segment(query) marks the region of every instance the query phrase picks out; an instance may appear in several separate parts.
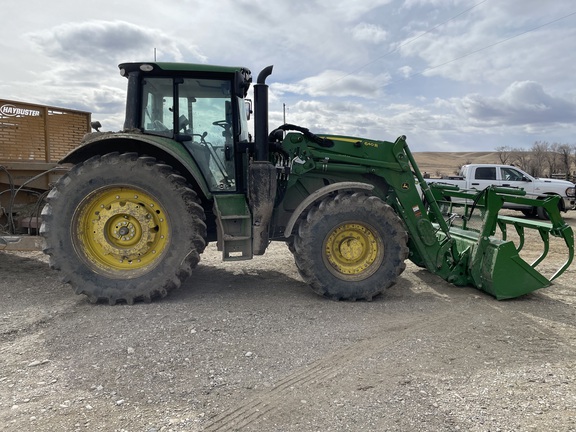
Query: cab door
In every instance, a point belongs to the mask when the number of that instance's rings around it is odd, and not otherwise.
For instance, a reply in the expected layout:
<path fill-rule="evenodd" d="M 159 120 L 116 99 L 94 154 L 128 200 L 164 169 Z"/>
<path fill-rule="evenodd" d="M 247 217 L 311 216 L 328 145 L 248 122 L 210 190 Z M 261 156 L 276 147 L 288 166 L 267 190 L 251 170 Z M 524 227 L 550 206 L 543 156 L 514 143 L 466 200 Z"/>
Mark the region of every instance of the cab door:
<path fill-rule="evenodd" d="M 524 175 L 524 173 L 512 167 L 500 167 L 501 179 L 501 186 L 508 187 L 512 187 L 522 189 L 528 192 L 532 192 L 533 188 L 531 180 Z"/>

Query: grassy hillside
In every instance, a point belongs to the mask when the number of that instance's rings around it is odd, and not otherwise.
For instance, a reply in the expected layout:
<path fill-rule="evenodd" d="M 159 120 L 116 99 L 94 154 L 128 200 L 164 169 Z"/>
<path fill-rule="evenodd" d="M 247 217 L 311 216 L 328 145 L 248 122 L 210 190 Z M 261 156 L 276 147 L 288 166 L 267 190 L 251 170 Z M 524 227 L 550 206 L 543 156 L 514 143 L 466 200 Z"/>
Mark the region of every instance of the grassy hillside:
<path fill-rule="evenodd" d="M 469 163 L 500 163 L 497 152 L 415 152 L 414 156 L 419 167 L 422 173 L 427 172 L 433 177 L 437 177 L 438 174 L 445 175 L 453 175 L 459 170 L 460 166 Z"/>

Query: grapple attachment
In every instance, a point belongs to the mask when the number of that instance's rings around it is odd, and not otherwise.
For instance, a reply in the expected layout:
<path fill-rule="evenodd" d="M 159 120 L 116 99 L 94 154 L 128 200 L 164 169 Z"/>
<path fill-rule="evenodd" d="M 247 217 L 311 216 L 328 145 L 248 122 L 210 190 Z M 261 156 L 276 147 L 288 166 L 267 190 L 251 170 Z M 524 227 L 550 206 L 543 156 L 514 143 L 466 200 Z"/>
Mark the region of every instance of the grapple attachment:
<path fill-rule="evenodd" d="M 471 285 L 499 299 L 514 298 L 548 286 L 570 266 L 574 257 L 574 237 L 572 228 L 561 217 L 559 207 L 559 197 L 530 197 L 521 189 L 491 186 L 481 191 L 473 190 L 462 190 L 451 184 L 434 183 L 428 184 L 424 179 L 405 141 L 405 137 L 401 137 L 393 144 L 400 166 L 410 166 L 410 176 L 414 176 L 420 185 L 424 203 L 416 206 L 404 197 L 410 190 L 407 180 L 398 187 L 405 192 L 397 194 L 394 204 L 412 233 L 410 240 L 411 260 L 452 283 L 460 286 Z M 549 221 L 536 221 L 499 214 L 506 202 L 530 208 L 540 208 L 547 214 Z M 548 277 L 548 266 L 541 268 L 549 252 L 552 239 L 563 244 L 567 249 L 565 262 Z M 532 260 L 531 251 L 524 251 L 522 246 L 535 241 L 542 242 L 542 252 Z"/>
<path fill-rule="evenodd" d="M 452 198 L 444 203 L 448 207 L 446 229 L 438 231 L 441 239 L 452 244 L 452 253 L 457 263 L 448 275 L 447 280 L 458 285 L 472 285 L 492 295 L 500 300 L 517 297 L 547 286 L 568 268 L 574 257 L 574 244 L 573 231 L 562 218 L 558 206 L 558 197 L 550 197 L 544 200 L 526 197 L 524 191 L 517 189 L 490 187 L 480 192 L 463 191 L 452 188 L 444 188 L 440 185 L 431 185 L 440 190 L 432 194 L 436 196 L 464 198 L 466 203 L 459 206 L 452 204 Z M 499 214 L 504 202 L 511 202 L 544 208 L 549 217 L 549 222 L 512 217 Z M 544 262 L 550 250 L 551 238 L 561 239 L 567 249 L 565 262 L 549 276 L 545 276 L 537 267 Z M 521 254 L 526 242 L 542 241 L 542 252 L 529 264 Z M 455 226 L 455 219 L 462 219 L 461 227 Z M 455 207 L 460 207 L 460 213 L 454 213 Z M 477 212 L 476 221 L 473 212 Z M 472 226 L 475 221 L 478 227 Z"/>

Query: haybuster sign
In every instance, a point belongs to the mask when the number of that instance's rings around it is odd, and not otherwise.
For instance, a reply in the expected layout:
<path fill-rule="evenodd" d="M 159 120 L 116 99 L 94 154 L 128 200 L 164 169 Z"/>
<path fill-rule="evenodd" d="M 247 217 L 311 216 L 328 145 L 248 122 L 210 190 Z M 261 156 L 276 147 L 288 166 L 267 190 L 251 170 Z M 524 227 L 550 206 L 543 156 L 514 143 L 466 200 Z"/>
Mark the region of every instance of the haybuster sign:
<path fill-rule="evenodd" d="M 40 111 L 36 109 L 21 108 L 11 104 L 5 104 L 0 107 L 0 116 L 12 117 L 25 116 L 33 116 L 35 117 L 40 116 Z"/>

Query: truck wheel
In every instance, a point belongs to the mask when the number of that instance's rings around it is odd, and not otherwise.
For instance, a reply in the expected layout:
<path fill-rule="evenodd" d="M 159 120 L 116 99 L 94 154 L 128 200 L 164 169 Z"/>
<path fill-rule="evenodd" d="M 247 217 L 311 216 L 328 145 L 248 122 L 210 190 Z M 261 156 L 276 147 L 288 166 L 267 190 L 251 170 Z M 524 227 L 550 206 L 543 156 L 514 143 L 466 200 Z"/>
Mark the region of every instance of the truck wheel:
<path fill-rule="evenodd" d="M 532 218 L 537 216 L 537 212 L 536 208 L 532 207 L 528 209 L 522 209 L 521 211 L 523 215 L 527 217 Z"/>
<path fill-rule="evenodd" d="M 308 212 L 307 217 L 300 223 L 294 239 L 295 259 L 297 268 L 304 281 L 308 283 L 316 293 L 335 300 L 370 300 L 393 284 L 406 267 L 404 261 L 408 255 L 407 234 L 400 220 L 393 210 L 379 198 L 358 193 L 340 193 L 335 197 L 326 198 Z"/>
<path fill-rule="evenodd" d="M 545 207 L 537 207 L 536 210 L 536 214 L 539 219 L 544 220 L 548 220 L 550 219 L 548 213 L 544 208 Z M 561 200 L 558 202 L 558 206 L 559 212 L 563 212 L 563 208 Z"/>
<path fill-rule="evenodd" d="M 131 304 L 137 300 L 149 301 L 155 297 L 164 297 L 190 275 L 205 247 L 206 228 L 204 212 L 194 191 L 187 186 L 184 178 L 176 174 L 170 166 L 156 162 L 153 157 L 140 157 L 135 153 L 112 153 L 102 156 L 96 156 L 74 167 L 59 180 L 48 196 L 46 205 L 42 213 L 43 223 L 41 231 L 46 243 L 45 251 L 50 257 L 51 267 L 61 271 L 64 281 L 70 283 L 77 294 L 86 294 L 91 302 L 106 301 L 111 304 L 121 301 Z"/>

